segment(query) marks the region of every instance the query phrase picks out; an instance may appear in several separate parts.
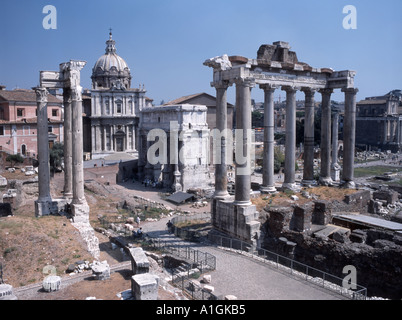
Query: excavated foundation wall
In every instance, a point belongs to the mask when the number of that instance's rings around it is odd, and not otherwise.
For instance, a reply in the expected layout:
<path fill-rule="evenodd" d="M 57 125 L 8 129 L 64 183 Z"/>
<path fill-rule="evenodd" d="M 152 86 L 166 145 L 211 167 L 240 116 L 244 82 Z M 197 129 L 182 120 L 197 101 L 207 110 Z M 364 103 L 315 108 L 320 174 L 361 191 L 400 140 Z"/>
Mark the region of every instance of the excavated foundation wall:
<path fill-rule="evenodd" d="M 344 212 L 367 212 L 367 207 L 370 200 L 366 192 L 358 193 L 351 199 L 346 199 L 342 202 L 314 201 L 302 206 L 266 208 L 260 215 L 261 226 L 261 246 L 264 248 L 326 272 L 343 279 L 346 275 L 342 273 L 345 266 L 350 265 L 355 266 L 357 273 L 357 283 L 367 288 L 368 296 L 376 296 L 398 300 L 402 298 L 402 235 L 388 231 L 375 229 L 355 230 L 343 233 L 342 236 L 316 237 L 314 232 L 319 224 L 323 226 L 332 222 L 333 213 Z M 293 244 L 291 248 L 286 244 Z"/>

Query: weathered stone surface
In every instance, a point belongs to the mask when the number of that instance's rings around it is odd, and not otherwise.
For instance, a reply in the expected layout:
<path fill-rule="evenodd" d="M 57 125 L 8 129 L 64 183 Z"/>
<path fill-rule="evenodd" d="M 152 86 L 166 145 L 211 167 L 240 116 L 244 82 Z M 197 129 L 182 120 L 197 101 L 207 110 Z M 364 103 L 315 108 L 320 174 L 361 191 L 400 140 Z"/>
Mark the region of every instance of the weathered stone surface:
<path fill-rule="evenodd" d="M 11 285 L 7 284 L 0 284 L 0 300 L 17 300 L 17 298 L 13 293 L 13 288 Z"/>
<path fill-rule="evenodd" d="M 204 285 L 203 289 L 208 292 L 213 293 L 214 291 L 214 287 L 209 285 Z"/>
<path fill-rule="evenodd" d="M 211 283 L 211 275 L 204 275 L 202 279 L 202 282 L 207 284 Z"/>
<path fill-rule="evenodd" d="M 57 291 L 60 289 L 61 283 L 61 277 L 52 275 L 45 277 L 42 284 L 43 288 L 44 291 L 48 292 Z"/>
<path fill-rule="evenodd" d="M 148 273 L 149 271 L 150 264 L 148 258 L 142 248 L 138 247 L 136 248 L 131 248 L 129 249 L 130 257 L 132 265 L 132 271 L 134 275 Z"/>
<path fill-rule="evenodd" d="M 110 278 L 110 269 L 109 265 L 106 260 L 102 262 L 96 261 L 94 261 L 91 267 L 93 274 L 96 280 L 106 280 Z"/>
<path fill-rule="evenodd" d="M 399 196 L 398 192 L 391 190 L 378 190 L 374 192 L 373 193 L 373 200 L 383 200 L 387 201 L 387 204 L 394 204 L 397 200 L 398 202 L 398 196 Z"/>
<path fill-rule="evenodd" d="M 143 273 L 145 274 L 140 274 L 132 276 L 131 281 L 131 289 L 133 297 L 137 300 L 157 300 L 158 294 L 159 277 L 148 273 Z"/>
<path fill-rule="evenodd" d="M 314 208 L 314 204 L 312 203 L 308 203 L 303 205 L 294 207 L 294 210 L 292 218 L 290 222 L 290 226 L 291 230 L 293 230 L 301 232 L 309 231 L 311 230 L 312 216 Z"/>
<path fill-rule="evenodd" d="M 366 241 L 367 235 L 365 231 L 356 229 L 358 230 L 354 230 L 351 232 L 350 239 L 351 241 L 359 243 L 364 243 Z"/>

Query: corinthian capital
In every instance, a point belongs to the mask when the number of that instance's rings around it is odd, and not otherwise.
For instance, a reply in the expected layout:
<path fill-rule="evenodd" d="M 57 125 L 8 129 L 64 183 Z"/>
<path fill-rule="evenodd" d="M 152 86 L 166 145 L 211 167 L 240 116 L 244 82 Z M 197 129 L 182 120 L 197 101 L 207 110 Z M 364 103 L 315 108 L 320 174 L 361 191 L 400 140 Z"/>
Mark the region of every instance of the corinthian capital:
<path fill-rule="evenodd" d="M 36 101 L 40 103 L 46 103 L 48 100 L 48 92 L 46 88 L 42 87 L 38 87 L 34 88 L 36 95 Z"/>
<path fill-rule="evenodd" d="M 356 88 L 342 88 L 341 91 L 345 93 L 352 94 L 358 94 L 356 93 L 360 90 Z"/>
<path fill-rule="evenodd" d="M 220 80 L 222 81 L 211 82 L 211 86 L 216 88 L 217 89 L 227 89 L 230 85 L 231 87 L 231 83 L 229 81 L 225 80 Z"/>
<path fill-rule="evenodd" d="M 233 81 L 237 84 L 235 85 L 240 85 L 246 87 L 250 87 L 250 88 L 254 87 L 256 83 L 254 78 L 238 78 Z"/>

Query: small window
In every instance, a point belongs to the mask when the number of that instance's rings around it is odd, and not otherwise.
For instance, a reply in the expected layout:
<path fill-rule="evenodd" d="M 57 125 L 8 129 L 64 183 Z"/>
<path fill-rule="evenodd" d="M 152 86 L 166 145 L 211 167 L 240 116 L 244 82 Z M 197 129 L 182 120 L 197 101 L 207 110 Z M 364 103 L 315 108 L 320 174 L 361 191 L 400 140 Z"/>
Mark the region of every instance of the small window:
<path fill-rule="evenodd" d="M 122 104 L 121 103 L 117 103 L 117 113 L 121 113 L 122 111 Z"/>
<path fill-rule="evenodd" d="M 19 117 L 23 117 L 24 111 L 24 109 L 18 108 L 17 111 L 17 116 Z"/>
<path fill-rule="evenodd" d="M 52 117 L 57 117 L 58 115 L 58 110 L 56 109 L 52 109 Z"/>
<path fill-rule="evenodd" d="M 0 126 L 0 136 L 3 136 L 4 134 L 4 127 L 2 126 Z"/>
<path fill-rule="evenodd" d="M 51 133 L 53 132 L 53 126 L 48 126 L 48 132 Z"/>

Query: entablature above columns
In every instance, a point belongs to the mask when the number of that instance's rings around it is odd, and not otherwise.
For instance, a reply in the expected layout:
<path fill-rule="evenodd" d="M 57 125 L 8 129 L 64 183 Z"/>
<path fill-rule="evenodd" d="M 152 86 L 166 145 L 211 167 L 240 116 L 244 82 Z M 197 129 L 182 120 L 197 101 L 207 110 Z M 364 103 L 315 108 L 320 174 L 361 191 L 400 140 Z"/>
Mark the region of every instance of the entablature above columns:
<path fill-rule="evenodd" d="M 309 68 L 312 70 L 302 70 L 298 68 L 290 70 L 277 66 L 278 68 L 271 67 L 269 68 L 252 68 L 252 64 L 244 64 L 242 65 L 238 65 L 221 70 L 214 69 L 212 86 L 227 81 L 230 83 L 234 83 L 239 79 L 254 79 L 256 84 L 269 84 L 275 86 L 289 86 L 306 87 L 318 90 L 325 88 L 338 89 L 354 87 L 354 78 L 357 72 L 348 70 L 328 72 L 324 67 L 323 69 Z"/>

